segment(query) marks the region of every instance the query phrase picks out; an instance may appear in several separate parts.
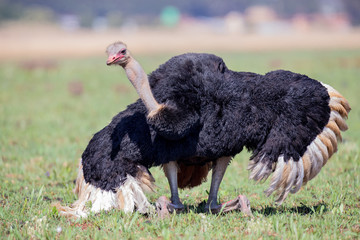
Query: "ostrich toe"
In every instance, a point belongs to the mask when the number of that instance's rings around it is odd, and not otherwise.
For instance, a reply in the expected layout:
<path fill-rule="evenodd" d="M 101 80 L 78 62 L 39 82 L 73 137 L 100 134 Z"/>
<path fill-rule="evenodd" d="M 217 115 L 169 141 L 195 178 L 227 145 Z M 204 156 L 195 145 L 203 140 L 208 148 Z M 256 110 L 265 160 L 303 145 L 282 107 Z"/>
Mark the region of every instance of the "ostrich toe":
<path fill-rule="evenodd" d="M 170 204 L 170 200 L 165 196 L 160 196 L 162 197 L 159 197 L 155 204 L 156 210 L 157 213 L 159 218 L 164 218 L 168 216 L 169 216 L 170 213 L 168 209 L 168 205 Z"/>
<path fill-rule="evenodd" d="M 169 212 L 172 213 L 175 211 L 177 212 L 181 212 L 184 211 L 185 207 L 184 206 L 181 202 L 179 204 L 175 204 L 170 202 L 167 206 Z"/>
<path fill-rule="evenodd" d="M 175 211 L 177 212 L 181 212 L 184 210 L 184 206 L 182 203 L 178 204 L 173 204 L 166 196 L 162 196 L 160 197 L 159 197 L 155 204 L 157 215 L 158 213 L 159 218 L 164 218 L 168 216 Z"/>
<path fill-rule="evenodd" d="M 210 212 L 214 214 L 231 212 L 232 211 L 240 211 L 244 213 L 247 216 L 253 217 L 250 206 L 250 203 L 247 197 L 243 195 L 239 195 L 238 197 L 234 199 L 220 205 L 212 206 L 205 209 L 206 212 Z"/>
<path fill-rule="evenodd" d="M 227 202 L 222 204 L 222 212 L 227 213 L 225 212 L 236 211 L 240 211 L 244 213 L 244 214 L 248 216 L 253 217 L 250 206 L 250 203 L 248 199 L 245 195 L 239 195 L 238 197 L 233 200 Z"/>

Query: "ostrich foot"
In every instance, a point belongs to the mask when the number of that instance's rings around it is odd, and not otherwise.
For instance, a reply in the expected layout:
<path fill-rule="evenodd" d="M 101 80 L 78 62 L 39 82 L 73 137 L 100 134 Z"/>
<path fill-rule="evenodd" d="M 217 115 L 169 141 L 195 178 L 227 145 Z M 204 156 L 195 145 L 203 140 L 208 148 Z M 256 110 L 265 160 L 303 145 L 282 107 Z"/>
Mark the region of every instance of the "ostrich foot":
<path fill-rule="evenodd" d="M 250 206 L 250 203 L 248 199 L 245 195 L 240 195 L 235 199 L 222 204 L 220 210 L 219 208 L 219 212 L 222 208 L 222 212 L 224 213 L 232 211 L 238 210 L 244 213 L 244 214 L 248 216 L 253 217 Z"/>
<path fill-rule="evenodd" d="M 167 206 L 169 212 L 172 213 L 175 211 L 179 213 L 180 212 L 184 211 L 185 207 L 184 206 L 181 202 L 175 204 L 170 202 Z"/>
<path fill-rule="evenodd" d="M 206 204 L 205 207 L 205 212 L 207 213 L 211 213 L 215 214 L 220 212 L 222 207 L 222 204 L 219 204 L 221 205 L 212 202 L 211 204 Z"/>
<path fill-rule="evenodd" d="M 170 213 L 168 209 L 168 205 L 171 203 L 169 199 L 165 196 L 161 196 L 156 202 L 155 204 L 157 215 L 158 213 L 158 217 L 162 219 L 168 216 L 169 216 Z"/>
<path fill-rule="evenodd" d="M 168 216 L 175 211 L 177 212 L 181 212 L 184 210 L 184 206 L 182 203 L 178 204 L 173 204 L 166 196 L 162 196 L 156 201 L 155 205 L 156 207 L 156 211 L 160 219 L 164 218 Z"/>
<path fill-rule="evenodd" d="M 205 207 L 205 211 L 214 214 L 222 213 L 226 213 L 232 211 L 240 211 L 244 213 L 245 215 L 253 217 L 250 206 L 250 203 L 247 197 L 243 195 L 239 195 L 238 197 L 234 199 L 220 205 L 213 204 L 213 205 Z"/>

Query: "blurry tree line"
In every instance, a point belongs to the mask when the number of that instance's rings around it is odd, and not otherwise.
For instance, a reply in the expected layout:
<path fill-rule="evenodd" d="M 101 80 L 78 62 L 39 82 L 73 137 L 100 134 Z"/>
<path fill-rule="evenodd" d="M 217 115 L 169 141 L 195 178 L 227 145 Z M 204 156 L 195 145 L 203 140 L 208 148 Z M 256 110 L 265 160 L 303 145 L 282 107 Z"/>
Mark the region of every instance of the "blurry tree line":
<path fill-rule="evenodd" d="M 242 13 L 249 7 L 255 5 L 262 5 L 271 6 L 280 17 L 288 18 L 297 13 L 302 13 L 309 14 L 323 11 L 324 7 L 331 2 L 340 7 L 336 10 L 340 10 L 347 13 L 353 25 L 360 25 L 360 0 L 261 0 L 183 0 L 179 1 L 159 0 L 101 0 L 59 0 L 0 0 L 0 21 L 19 19 L 42 21 L 56 21 L 57 16 L 68 14 L 77 15 L 80 20 L 81 26 L 86 27 L 90 26 L 92 20 L 96 17 L 107 17 L 110 24 L 118 25 L 121 20 L 130 17 L 143 17 L 145 23 L 151 23 L 150 19 L 156 19 L 164 8 L 170 5 L 175 7 L 183 14 L 198 17 L 202 17 L 223 16 L 231 11 L 236 11 Z"/>

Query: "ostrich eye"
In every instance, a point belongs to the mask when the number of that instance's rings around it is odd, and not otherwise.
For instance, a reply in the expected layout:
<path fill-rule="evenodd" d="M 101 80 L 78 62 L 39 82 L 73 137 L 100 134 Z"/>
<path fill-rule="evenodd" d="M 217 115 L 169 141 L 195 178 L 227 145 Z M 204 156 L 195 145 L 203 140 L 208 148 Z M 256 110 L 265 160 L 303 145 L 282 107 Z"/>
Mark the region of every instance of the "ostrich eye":
<path fill-rule="evenodd" d="M 122 49 L 120 53 L 122 54 L 126 54 L 126 49 L 123 49 L 123 51 Z"/>
<path fill-rule="evenodd" d="M 220 71 L 222 73 L 226 72 L 225 71 L 225 64 L 222 62 L 221 61 L 218 65 L 218 71 Z"/>

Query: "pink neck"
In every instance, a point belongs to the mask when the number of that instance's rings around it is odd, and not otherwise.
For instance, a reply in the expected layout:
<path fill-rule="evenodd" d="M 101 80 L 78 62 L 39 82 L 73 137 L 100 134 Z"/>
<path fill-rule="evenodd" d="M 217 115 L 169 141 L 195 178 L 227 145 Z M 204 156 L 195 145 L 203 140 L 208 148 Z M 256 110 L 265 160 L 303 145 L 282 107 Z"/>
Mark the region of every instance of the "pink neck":
<path fill-rule="evenodd" d="M 139 96 L 145 105 L 147 109 L 149 114 L 151 114 L 157 112 L 161 107 L 155 99 L 151 91 L 151 90 L 148 79 L 147 74 L 145 73 L 140 65 L 134 58 L 130 57 L 129 61 L 128 62 L 124 67 L 126 74 L 128 78 L 135 88 Z"/>

